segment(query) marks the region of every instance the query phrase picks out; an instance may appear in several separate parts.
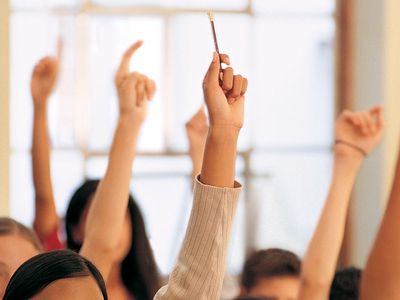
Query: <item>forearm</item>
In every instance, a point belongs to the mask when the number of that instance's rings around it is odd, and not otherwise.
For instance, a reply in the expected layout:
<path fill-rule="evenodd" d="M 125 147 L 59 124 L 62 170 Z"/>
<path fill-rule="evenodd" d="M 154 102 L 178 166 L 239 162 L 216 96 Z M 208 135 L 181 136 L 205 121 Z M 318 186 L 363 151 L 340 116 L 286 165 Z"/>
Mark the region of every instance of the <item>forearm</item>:
<path fill-rule="evenodd" d="M 110 153 L 108 166 L 104 177 L 101 181 L 98 187 L 92 204 L 89 213 L 86 225 L 87 237 L 91 242 L 95 242 L 99 248 L 103 244 L 104 248 L 113 247 L 119 242 L 119 233 L 122 228 L 127 206 L 130 187 L 133 160 L 136 152 L 136 145 L 140 130 L 140 126 L 136 125 L 128 118 L 121 117 L 118 122 L 113 141 Z"/>
<path fill-rule="evenodd" d="M 47 122 L 47 112 L 46 107 L 34 107 L 34 118 L 32 138 L 32 163 L 33 181 L 35 192 L 35 220 L 34 225 L 37 232 L 42 238 L 52 230 L 54 229 L 58 222 L 58 218 L 54 201 L 54 199 L 51 179 L 50 160 L 50 147 Z"/>
<path fill-rule="evenodd" d="M 194 147 L 193 146 L 189 149 L 189 153 L 192 163 L 192 177 L 193 181 L 194 181 L 197 175 L 201 172 L 203 160 L 204 148 L 205 148 L 203 144 L 202 146 Z"/>
<path fill-rule="evenodd" d="M 303 261 L 301 274 L 302 282 L 299 299 L 327 299 L 331 283 L 336 269 L 336 265 L 343 239 L 347 215 L 351 193 L 357 174 L 362 162 L 361 158 L 346 158 L 340 157 L 335 157 L 333 171 L 333 175 L 328 195 L 317 226 Z"/>
<path fill-rule="evenodd" d="M 236 150 L 239 131 L 238 129 L 212 128 L 211 126 L 208 136 L 205 149 L 201 174 L 200 181 L 205 184 L 217 187 L 233 187 L 234 185 L 235 172 Z"/>
<path fill-rule="evenodd" d="M 399 155 L 395 175 L 389 200 L 383 220 L 363 274 L 361 288 L 362 300 L 375 299 L 398 299 L 400 294 L 400 289 L 399 285 L 400 277 L 400 258 L 398 254 L 400 253 L 400 236 L 399 232 L 400 224 L 400 153 Z"/>

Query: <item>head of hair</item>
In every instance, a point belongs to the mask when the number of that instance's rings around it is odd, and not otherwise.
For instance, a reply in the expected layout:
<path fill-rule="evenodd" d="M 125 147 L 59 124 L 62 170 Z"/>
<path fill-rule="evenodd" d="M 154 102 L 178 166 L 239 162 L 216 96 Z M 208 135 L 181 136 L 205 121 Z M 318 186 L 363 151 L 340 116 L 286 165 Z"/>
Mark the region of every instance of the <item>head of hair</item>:
<path fill-rule="evenodd" d="M 331 286 L 330 295 L 329 300 L 355 300 L 359 299 L 359 287 L 362 273 L 361 269 L 356 268 L 354 267 L 350 267 L 337 271 Z"/>
<path fill-rule="evenodd" d="M 143 300 L 152 299 L 161 286 L 157 267 L 147 234 L 145 228 L 144 220 L 140 210 L 133 197 L 129 194 L 128 211 L 131 219 L 132 229 L 132 244 L 128 253 L 121 265 L 121 274 L 125 287 L 139 300 Z M 85 208 L 89 203 L 97 188 L 100 180 L 86 180 L 75 192 L 72 197 L 68 207 L 65 220 L 66 225 L 67 247 L 75 251 L 79 251 L 82 245 L 80 242 L 75 241 L 73 233 L 80 220 Z"/>
<path fill-rule="evenodd" d="M 41 253 L 43 249 L 41 244 L 37 236 L 32 230 L 15 220 L 8 217 L 0 217 L 0 236 L 11 235 L 16 235 L 21 237 L 32 244 L 36 250 L 37 249 Z"/>
<path fill-rule="evenodd" d="M 57 250 L 40 254 L 33 257 L 20 266 L 11 278 L 5 292 L 3 300 L 20 299 L 29 299 L 39 293 L 50 284 L 60 279 L 75 278 L 90 276 L 94 278 L 98 285 L 105 300 L 109 299 L 108 298 L 104 281 L 98 269 L 89 261 L 75 252 L 68 250 Z"/>
<path fill-rule="evenodd" d="M 254 253 L 246 260 L 241 277 L 241 285 L 249 291 L 257 284 L 259 280 L 266 278 L 289 276 L 298 277 L 300 276 L 301 261 L 297 255 L 289 251 L 274 248 L 272 249 L 260 250 Z"/>

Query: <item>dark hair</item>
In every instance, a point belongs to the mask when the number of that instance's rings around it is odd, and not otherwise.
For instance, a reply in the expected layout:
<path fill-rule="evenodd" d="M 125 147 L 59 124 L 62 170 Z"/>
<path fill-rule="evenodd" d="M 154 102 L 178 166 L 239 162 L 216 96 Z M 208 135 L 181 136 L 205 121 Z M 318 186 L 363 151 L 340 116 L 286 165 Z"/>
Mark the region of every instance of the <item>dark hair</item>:
<path fill-rule="evenodd" d="M 268 249 L 266 250 L 259 250 L 250 256 L 245 263 L 241 278 L 241 285 L 249 291 L 257 284 L 260 279 L 281 276 L 289 276 L 298 277 L 300 274 L 301 262 L 297 255 L 289 251 L 278 249 Z"/>
<path fill-rule="evenodd" d="M 13 275 L 6 289 L 3 300 L 28 299 L 35 296 L 50 284 L 57 280 L 71 278 L 91 276 L 95 279 L 102 293 L 104 299 L 107 300 L 108 298 L 105 284 L 101 274 L 93 264 L 85 258 L 75 252 L 68 250 L 57 250 L 40 254 L 33 257 L 21 265 Z"/>
<path fill-rule="evenodd" d="M 143 217 L 139 208 L 131 195 L 129 195 L 128 209 L 131 220 L 132 228 L 132 244 L 129 252 L 121 264 L 121 276 L 125 286 L 134 297 L 138 300 L 148 300 L 153 298 L 160 287 L 160 280 L 152 249 L 146 233 Z M 82 244 L 74 240 L 73 232 L 75 227 L 79 224 L 83 211 L 90 201 L 96 190 L 100 180 L 86 180 L 76 191 L 72 197 L 68 207 L 65 220 L 66 225 L 67 247 L 75 251 L 80 251 Z"/>
<path fill-rule="evenodd" d="M 17 235 L 23 238 L 29 242 L 40 252 L 44 251 L 43 250 L 42 246 L 37 236 L 33 231 L 17 221 L 13 219 L 6 217 L 0 217 L 0 236 L 9 235 Z"/>
<path fill-rule="evenodd" d="M 361 269 L 356 268 L 354 267 L 350 267 L 337 271 L 331 286 L 329 300 L 359 300 L 359 287 L 362 273 Z"/>

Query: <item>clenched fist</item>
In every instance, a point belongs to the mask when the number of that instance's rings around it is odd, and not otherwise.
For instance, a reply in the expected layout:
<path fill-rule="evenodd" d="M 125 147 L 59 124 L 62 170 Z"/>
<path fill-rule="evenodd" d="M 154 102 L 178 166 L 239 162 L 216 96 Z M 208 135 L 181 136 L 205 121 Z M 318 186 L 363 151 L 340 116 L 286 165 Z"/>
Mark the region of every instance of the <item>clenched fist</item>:
<path fill-rule="evenodd" d="M 57 59 L 52 57 L 45 57 L 38 62 L 34 68 L 32 75 L 31 82 L 31 92 L 32 96 L 35 106 L 45 106 L 49 97 L 53 90 L 57 81 L 59 70 L 59 63 Z"/>
<path fill-rule="evenodd" d="M 212 61 L 203 81 L 203 89 L 205 100 L 209 114 L 211 128 L 220 127 L 230 128 L 239 130 L 243 126 L 244 116 L 244 101 L 248 83 L 247 79 L 241 75 L 234 75 L 233 68 L 229 67 L 221 71 L 220 68 L 220 56 L 222 62 L 228 65 L 230 64 L 229 57 L 224 54 L 219 55 L 214 52 Z"/>
<path fill-rule="evenodd" d="M 361 112 L 344 111 L 339 117 L 336 122 L 335 131 L 336 144 L 335 149 L 335 153 L 342 155 L 349 155 L 370 154 L 377 146 L 380 142 L 382 138 L 384 126 L 384 121 L 382 109 L 379 107 L 374 107 L 369 110 Z"/>

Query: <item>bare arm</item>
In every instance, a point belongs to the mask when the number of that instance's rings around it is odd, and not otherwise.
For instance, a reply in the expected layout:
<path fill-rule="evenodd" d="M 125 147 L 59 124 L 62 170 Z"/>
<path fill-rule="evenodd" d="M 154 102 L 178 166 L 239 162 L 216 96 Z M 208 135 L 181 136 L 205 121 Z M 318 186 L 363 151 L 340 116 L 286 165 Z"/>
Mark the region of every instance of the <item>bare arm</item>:
<path fill-rule="evenodd" d="M 207 140 L 200 178 L 195 181 L 194 202 L 188 227 L 178 260 L 167 284 L 157 294 L 155 299 L 171 300 L 190 299 L 206 299 L 215 300 L 220 298 L 225 269 L 227 245 L 240 191 L 239 185 L 234 183 L 234 176 L 237 140 L 240 129 L 243 124 L 243 116 L 244 96 L 247 86 L 247 80 L 239 75 L 233 77 L 233 69 L 224 78 L 224 85 L 232 83 L 225 93 L 218 84 L 219 68 L 218 56 L 214 55 L 214 59 L 204 81 L 204 95 L 210 117 L 210 128 Z M 227 57 L 222 54 L 223 61 L 226 62 Z M 228 104 L 229 97 L 233 98 Z"/>
<path fill-rule="evenodd" d="M 300 290 L 299 299 L 328 299 L 330 288 L 335 273 L 337 261 L 342 243 L 351 193 L 355 182 L 356 177 L 364 159 L 362 152 L 346 144 L 340 143 L 335 145 L 333 173 L 330 189 L 317 226 L 303 261 L 301 276 L 302 280 Z M 367 112 L 354 113 L 346 111 L 339 118 L 336 124 L 336 140 L 345 142 L 360 148 L 368 154 L 377 146 L 381 139 L 383 128 L 383 124 L 380 108 L 374 108 Z"/>
<path fill-rule="evenodd" d="M 244 122 L 244 95 L 247 90 L 247 79 L 239 75 L 233 75 L 233 69 L 229 67 L 223 71 L 223 80 L 221 88 L 218 84 L 220 75 L 218 54 L 214 53 L 213 61 L 205 78 L 203 84 L 204 95 L 210 119 L 210 127 L 205 149 L 201 174 L 200 181 L 205 184 L 220 187 L 234 187 L 236 152 L 237 139 Z M 229 64 L 229 56 L 221 55 L 222 61 Z"/>
<path fill-rule="evenodd" d="M 204 151 L 209 128 L 208 123 L 207 117 L 204 111 L 204 107 L 200 107 L 202 108 L 189 120 L 186 125 L 186 131 L 189 143 L 189 152 L 192 163 L 192 179 L 195 180 L 195 178 L 200 172 L 202 168 L 203 158 Z"/>
<path fill-rule="evenodd" d="M 33 180 L 35 192 L 35 207 L 34 228 L 41 240 L 46 238 L 58 227 L 59 221 L 55 205 L 54 196 L 52 186 L 50 166 L 50 150 L 47 120 L 47 105 L 49 97 L 55 85 L 58 74 L 58 61 L 53 58 L 46 57 L 39 62 L 35 67 L 32 75 L 31 86 L 31 90 L 34 106 L 34 111 L 32 141 L 32 164 Z"/>
<path fill-rule="evenodd" d="M 361 299 L 365 300 L 374 299 L 383 299 L 388 300 L 395 299 L 399 299 L 400 293 L 400 259 L 399 255 L 400 251 L 400 235 L 399 231 L 400 225 L 400 151 L 399 154 L 390 196 L 388 204 L 376 239 L 371 252 L 365 269 L 363 273 L 361 287 Z"/>
<path fill-rule="evenodd" d="M 98 268 L 103 276 L 107 280 L 113 261 L 113 254 L 119 245 L 120 235 L 124 222 L 127 209 L 133 160 L 136 152 L 136 146 L 140 130 L 147 113 L 147 101 L 153 97 L 155 84 L 145 76 L 138 73 L 129 73 L 129 62 L 133 53 L 141 46 L 142 42 L 137 42 L 129 48 L 123 57 L 116 79 L 120 109 L 120 113 L 109 157 L 109 161 L 105 176 L 100 183 L 90 208 L 86 224 L 86 232 L 81 254 L 91 260 Z"/>

